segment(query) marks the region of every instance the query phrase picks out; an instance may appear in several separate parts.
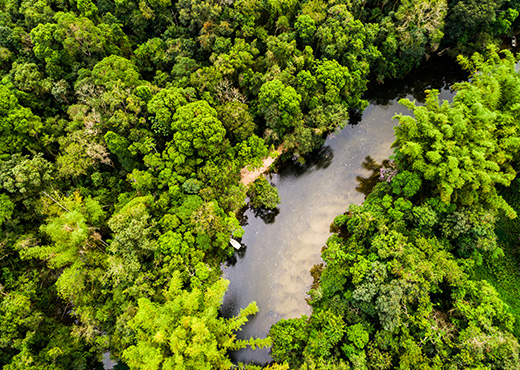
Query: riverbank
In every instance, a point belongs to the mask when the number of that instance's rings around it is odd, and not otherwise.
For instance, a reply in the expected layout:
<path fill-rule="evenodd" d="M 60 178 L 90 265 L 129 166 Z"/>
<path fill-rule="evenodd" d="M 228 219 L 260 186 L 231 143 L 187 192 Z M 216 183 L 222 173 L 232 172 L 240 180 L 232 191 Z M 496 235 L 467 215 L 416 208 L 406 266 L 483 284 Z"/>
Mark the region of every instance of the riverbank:
<path fill-rule="evenodd" d="M 337 134 L 329 136 L 321 149 L 315 151 L 302 162 L 292 158 L 277 164 L 277 172 L 270 175 L 269 180 L 277 188 L 282 201 L 277 209 L 269 212 L 249 209 L 245 211 L 243 225 L 245 233 L 240 242 L 243 246 L 234 259 L 223 269 L 224 275 L 230 282 L 222 307 L 222 314 L 226 317 L 231 317 L 252 301 L 256 301 L 260 310 L 243 328 L 237 335 L 240 340 L 252 337 L 265 337 L 273 324 L 284 318 L 295 318 L 312 313 L 306 301 L 307 294 L 313 281 L 310 271 L 314 265 L 321 263 L 321 249 L 330 235 L 329 228 L 331 221 L 352 203 L 361 204 L 366 196 L 355 189 L 359 186 L 359 178 L 369 177 L 373 171 L 367 170 L 363 165 L 368 156 L 379 164 L 393 153 L 391 147 L 394 140 L 394 126 L 398 123 L 391 118 L 397 113 L 407 113 L 407 109 L 396 102 L 401 98 L 407 97 L 421 101 L 424 97 L 423 89 L 434 88 L 440 89 L 442 98 L 449 99 L 452 94 L 448 86 L 459 79 L 457 65 L 446 63 L 442 76 L 437 68 L 426 69 L 405 80 L 392 80 L 367 92 L 365 97 L 370 103 L 357 124 L 347 126 Z M 229 354 L 234 362 L 265 364 L 272 361 L 268 349 L 252 350 L 248 348 Z M 248 174 L 256 178 L 268 169 L 269 165 Z"/>
<path fill-rule="evenodd" d="M 259 168 L 251 171 L 245 166 L 241 171 L 241 178 L 240 183 L 246 186 L 253 182 L 261 175 L 267 171 L 276 160 L 283 152 L 283 143 L 275 151 L 270 153 L 267 157 L 263 159 L 262 166 Z"/>

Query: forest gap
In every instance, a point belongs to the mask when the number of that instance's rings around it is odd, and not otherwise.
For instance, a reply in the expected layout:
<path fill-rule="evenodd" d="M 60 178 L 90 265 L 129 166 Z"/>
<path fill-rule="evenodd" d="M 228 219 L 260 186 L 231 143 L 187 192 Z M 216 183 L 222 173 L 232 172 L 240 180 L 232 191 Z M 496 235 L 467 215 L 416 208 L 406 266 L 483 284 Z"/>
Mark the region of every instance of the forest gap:
<path fill-rule="evenodd" d="M 370 103 L 357 124 L 347 126 L 337 134 L 329 137 L 323 147 L 307 158 L 304 165 L 292 159 L 283 164 L 278 173 L 269 174 L 269 179 L 277 188 L 282 200 L 277 210 L 266 212 L 247 210 L 244 215 L 246 225 L 241 250 L 234 255 L 236 259 L 223 268 L 225 278 L 231 281 L 223 303 L 222 312 L 227 318 L 237 314 L 252 301 L 256 301 L 260 310 L 243 328 L 238 334 L 238 338 L 265 337 L 273 324 L 283 318 L 294 318 L 310 314 L 310 308 L 306 303 L 307 293 L 312 283 L 310 269 L 316 264 L 323 263 L 320 257 L 321 249 L 330 235 L 329 226 L 335 216 L 343 212 L 350 203 L 362 204 L 365 195 L 356 190 L 359 185 L 357 176 L 370 176 L 373 172 L 364 168 L 363 164 L 369 156 L 379 164 L 392 154 L 391 144 L 394 140 L 394 127 L 398 122 L 391 118 L 398 113 L 406 113 L 407 109 L 397 103 L 399 99 L 407 97 L 422 102 L 427 89 L 439 89 L 441 99 L 451 99 L 452 95 L 449 88 L 453 83 L 464 79 L 465 75 L 454 62 L 450 62 L 448 58 L 436 58 L 427 63 L 406 78 L 372 86 L 365 96 Z M 272 361 L 268 349 L 252 350 L 248 348 L 230 354 L 234 362 L 265 364 Z"/>

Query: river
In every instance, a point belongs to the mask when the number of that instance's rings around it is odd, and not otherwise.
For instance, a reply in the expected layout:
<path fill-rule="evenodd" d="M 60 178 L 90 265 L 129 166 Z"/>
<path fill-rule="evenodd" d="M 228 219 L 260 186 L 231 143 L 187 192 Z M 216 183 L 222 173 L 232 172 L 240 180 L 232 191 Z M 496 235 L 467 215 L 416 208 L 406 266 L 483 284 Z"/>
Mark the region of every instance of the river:
<path fill-rule="evenodd" d="M 278 189 L 282 201 L 276 211 L 260 213 L 248 209 L 244 215 L 245 234 L 242 240 L 243 248 L 237 252 L 234 259 L 223 266 L 224 277 L 230 280 L 229 288 L 224 298 L 222 312 L 225 317 L 235 315 L 252 301 L 256 301 L 260 309 L 259 313 L 248 322 L 238 334 L 238 338 L 265 337 L 273 324 L 283 318 L 294 318 L 310 314 L 310 309 L 305 300 L 312 281 L 310 270 L 314 265 L 322 262 L 320 255 L 321 249 L 330 235 L 329 226 L 335 217 L 345 211 L 350 203 L 363 203 L 364 195 L 355 189 L 360 185 L 358 177 L 368 177 L 373 173 L 363 165 L 368 156 L 379 163 L 392 155 L 391 145 L 394 140 L 394 127 L 398 122 L 392 119 L 396 113 L 410 113 L 407 109 L 398 104 L 398 100 L 405 97 L 420 102 L 424 101 L 424 90 L 433 88 L 441 90 L 440 98 L 451 100 L 452 94 L 449 88 L 453 82 L 464 80 L 465 75 L 456 65 L 444 59 L 432 61 L 402 80 L 391 81 L 379 86 L 372 86 L 364 97 L 371 103 L 356 124 L 347 126 L 337 134 L 329 137 L 322 148 L 307 158 L 305 164 L 290 160 L 282 165 L 278 172 L 267 176 Z M 268 349 L 258 349 L 254 351 L 249 348 L 231 353 L 232 361 L 263 365 L 272 361 Z"/>

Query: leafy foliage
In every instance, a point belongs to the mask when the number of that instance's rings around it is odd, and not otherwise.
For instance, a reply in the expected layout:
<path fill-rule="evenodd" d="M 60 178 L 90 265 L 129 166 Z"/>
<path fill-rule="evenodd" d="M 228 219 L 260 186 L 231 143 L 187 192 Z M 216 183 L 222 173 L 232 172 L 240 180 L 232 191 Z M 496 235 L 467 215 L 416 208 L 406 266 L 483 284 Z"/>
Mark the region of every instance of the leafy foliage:
<path fill-rule="evenodd" d="M 255 313 L 259 310 L 254 302 L 241 312 L 238 317 L 231 319 L 224 319 L 218 316 L 218 310 L 227 286 L 226 280 L 220 280 L 210 286 L 203 292 L 197 288 L 190 292 L 182 290 L 182 283 L 178 274 L 172 277 L 168 290 L 164 294 L 166 299 L 164 304 L 155 304 L 144 298 L 140 299 L 137 315 L 129 322 L 130 327 L 137 332 L 138 344 L 125 350 L 123 357 L 132 368 L 141 369 L 167 369 L 174 368 L 197 369 L 227 369 L 233 366 L 227 355 L 227 350 L 236 349 L 250 345 L 266 345 L 269 341 L 263 340 L 255 340 L 250 342 L 234 341 L 234 332 L 247 321 L 247 316 Z"/>
<path fill-rule="evenodd" d="M 346 213 L 337 217 L 331 227 L 335 234 L 330 237 L 322 253 L 326 265 L 309 293 L 313 310 L 311 317 L 280 321 L 271 328 L 274 358 L 300 368 L 326 362 L 349 368 L 409 369 L 454 368 L 513 369 L 520 366 L 519 345 L 514 333 L 514 316 L 489 281 L 477 279 L 473 272 L 482 262 L 484 256 L 492 263 L 504 253 L 496 246 L 495 219 L 501 212 L 510 217 L 517 216 L 514 210 L 501 196 L 498 191 L 509 186 L 516 173 L 518 147 L 516 143 L 516 111 L 510 108 L 519 100 L 515 88 L 518 75 L 512 55 L 506 52 L 503 60 L 490 48 L 487 60 L 478 55 L 460 61 L 477 71 L 471 81 L 456 85 L 457 93 L 452 103 L 439 104 L 436 92 L 430 92 L 424 107 L 403 99 L 404 104 L 412 110 L 414 117 L 399 115 L 400 124 L 396 129 L 395 155 L 397 174 L 380 182 L 361 206 L 351 205 Z"/>
<path fill-rule="evenodd" d="M 261 176 L 252 184 L 248 190 L 248 194 L 250 197 L 250 202 L 251 206 L 256 207 L 263 207 L 267 208 L 272 209 L 276 208 L 281 201 L 280 197 L 276 188 L 269 183 L 265 178 Z"/>
<path fill-rule="evenodd" d="M 320 146 L 328 134 L 348 124 L 352 111 L 362 111 L 368 104 L 361 98 L 369 81 L 401 76 L 439 48 L 477 50 L 492 39 L 515 34 L 518 1 L 346 1 L 242 0 L 230 1 L 110 0 L 46 1 L 0 1 L 0 366 L 6 369 L 92 369 L 107 350 L 134 368 L 230 368 L 227 351 L 245 346 L 233 336 L 254 306 L 235 319 L 223 320 L 217 313 L 226 284 L 220 280 L 220 263 L 234 253 L 228 238 L 244 234 L 236 215 L 249 193 L 252 206 L 276 207 L 280 200 L 276 190 L 261 177 L 248 191 L 239 181 L 242 167 L 259 167 L 271 144 L 284 144 L 284 149 L 300 156 Z M 486 253 L 499 254 L 492 231 L 497 209 L 514 214 L 496 190 L 496 185 L 507 186 L 515 174 L 518 81 L 510 55 L 504 63 L 495 55 L 491 64 L 477 57 L 462 60 L 475 74 L 471 83 L 458 85 L 460 93 L 452 105 L 440 104 L 432 91 L 425 109 L 408 103 L 416 119 L 402 117 L 397 156 L 400 171 L 373 202 L 339 219 L 338 228 L 348 227 L 360 245 L 354 246 L 334 236 L 326 253 L 333 272 L 336 254 L 352 263 L 335 277 L 324 271 L 322 286 L 313 293 L 317 313 L 310 318 L 280 325 L 273 350 L 275 357 L 310 368 L 379 367 L 433 365 L 448 355 L 465 366 L 515 367 L 516 344 L 509 334 L 510 319 L 491 287 L 468 278 L 444 248 L 459 258 L 477 259 Z M 374 214 L 392 226 L 391 231 L 373 223 Z M 320 301 L 333 297 L 335 302 L 320 313 Z M 448 330 L 456 325 L 457 347 Z M 381 246 L 381 256 L 370 247 L 370 242 Z M 437 267 L 438 262 L 453 266 L 453 271 Z M 271 368 L 287 369 L 287 365 L 275 364 Z M 453 311 L 454 322 L 443 313 Z M 445 328 L 446 336 L 431 327 Z M 252 339 L 248 345 L 266 344 Z"/>

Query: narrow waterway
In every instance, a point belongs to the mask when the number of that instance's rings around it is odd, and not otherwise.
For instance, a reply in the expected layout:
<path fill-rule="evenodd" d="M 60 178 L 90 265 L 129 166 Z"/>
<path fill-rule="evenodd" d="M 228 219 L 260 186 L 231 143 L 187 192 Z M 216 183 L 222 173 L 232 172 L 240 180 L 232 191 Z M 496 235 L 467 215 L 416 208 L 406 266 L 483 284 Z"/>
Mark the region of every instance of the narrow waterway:
<path fill-rule="evenodd" d="M 449 88 L 453 82 L 462 80 L 465 76 L 456 66 L 441 60 L 422 68 L 404 80 L 390 82 L 370 89 L 366 96 L 370 103 L 357 124 L 349 125 L 337 134 L 328 138 L 323 148 L 314 154 L 303 164 L 293 161 L 284 165 L 278 173 L 269 175 L 269 179 L 278 189 L 282 201 L 276 212 L 260 213 L 247 210 L 244 215 L 245 234 L 242 240 L 243 248 L 235 255 L 236 259 L 223 266 L 224 276 L 231 281 L 221 309 L 225 317 L 235 315 L 252 301 L 256 301 L 260 309 L 259 313 L 248 322 L 238 334 L 238 338 L 265 337 L 273 324 L 283 318 L 293 318 L 311 314 L 305 300 L 312 281 L 310 270 L 312 266 L 321 262 L 321 249 L 330 235 L 329 226 L 335 217 L 345 211 L 350 203 L 360 204 L 365 196 L 355 189 L 359 186 L 358 176 L 367 177 L 372 173 L 363 166 L 368 156 L 379 163 L 392 155 L 391 145 L 394 140 L 394 127 L 398 122 L 392 119 L 396 113 L 408 113 L 407 109 L 398 104 L 398 100 L 405 97 L 419 101 L 424 101 L 424 90 L 434 88 L 441 90 L 441 98 L 450 99 L 452 95 Z M 236 362 L 266 364 L 272 360 L 267 349 L 252 350 L 245 349 L 231 354 L 232 359 Z"/>

